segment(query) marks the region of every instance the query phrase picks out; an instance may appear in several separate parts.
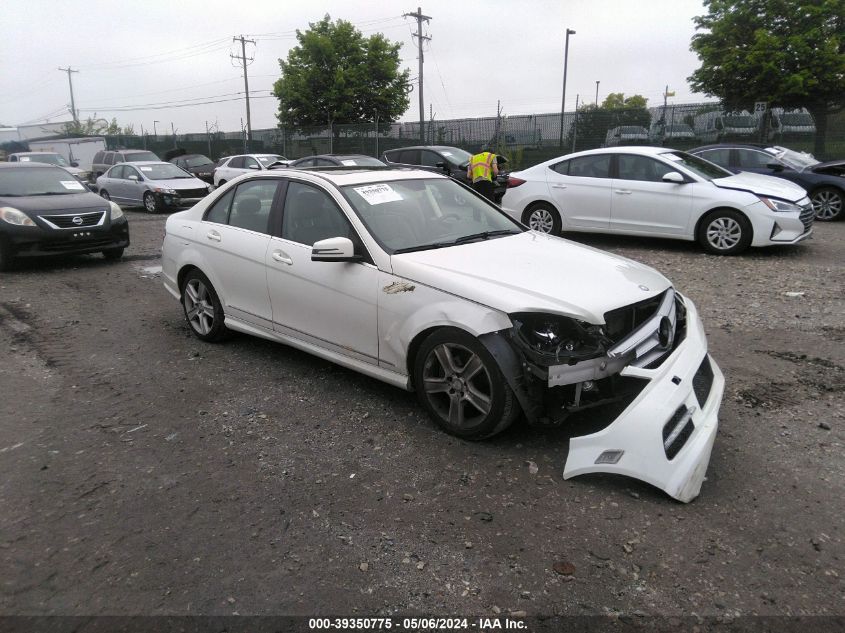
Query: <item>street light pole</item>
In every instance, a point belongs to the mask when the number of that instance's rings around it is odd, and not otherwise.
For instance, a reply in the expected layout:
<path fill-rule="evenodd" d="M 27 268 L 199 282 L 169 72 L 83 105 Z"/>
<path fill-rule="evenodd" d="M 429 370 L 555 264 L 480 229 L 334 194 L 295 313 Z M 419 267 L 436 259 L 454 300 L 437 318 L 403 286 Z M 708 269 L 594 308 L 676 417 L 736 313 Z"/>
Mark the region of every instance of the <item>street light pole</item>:
<path fill-rule="evenodd" d="M 576 31 L 568 28 L 566 29 L 565 46 L 564 71 L 563 80 L 562 101 L 560 123 L 560 131 L 559 146 L 563 147 L 564 114 L 565 112 L 565 104 L 566 84 L 567 78 L 568 58 L 569 36 L 576 34 Z"/>
<path fill-rule="evenodd" d="M 600 80 L 597 80 L 596 83 L 596 98 L 595 96 L 596 107 L 598 107 L 598 97 Z"/>
<path fill-rule="evenodd" d="M 155 120 L 154 121 L 154 138 L 157 138 L 157 131 L 156 124 L 160 121 Z"/>

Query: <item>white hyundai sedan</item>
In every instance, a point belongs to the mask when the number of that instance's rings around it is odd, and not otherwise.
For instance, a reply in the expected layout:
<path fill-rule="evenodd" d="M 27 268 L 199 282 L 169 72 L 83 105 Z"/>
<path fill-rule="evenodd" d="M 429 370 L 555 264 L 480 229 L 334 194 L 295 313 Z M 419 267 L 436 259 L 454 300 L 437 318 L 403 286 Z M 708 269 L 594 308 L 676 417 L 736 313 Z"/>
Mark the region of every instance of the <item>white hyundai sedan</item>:
<path fill-rule="evenodd" d="M 616 147 L 576 153 L 550 160 L 525 170 L 511 173 L 502 206 L 509 215 L 538 231 L 553 234 L 568 231 L 627 234 L 698 241 L 708 252 L 721 255 L 737 254 L 752 246 L 795 244 L 811 236 L 814 214 L 806 191 L 798 185 L 777 178 L 749 173 L 734 174 L 704 159 L 679 151 L 658 147 Z"/>
<path fill-rule="evenodd" d="M 525 228 L 462 184 L 427 171 L 345 168 L 332 171 L 272 170 L 242 177 L 226 184 L 191 209 L 168 217 L 163 248 L 164 287 L 180 301 L 193 334 L 205 341 L 220 341 L 230 329 L 283 343 L 407 390 L 414 390 L 433 419 L 449 433 L 472 441 L 499 433 L 522 412 L 532 424 L 564 425 L 587 416 L 595 432 L 572 438 L 563 476 L 597 472 L 625 474 L 649 482 L 682 502 L 698 495 L 714 441 L 725 380 L 708 353 L 703 328 L 693 303 L 676 291 L 665 277 L 647 266 Z"/>

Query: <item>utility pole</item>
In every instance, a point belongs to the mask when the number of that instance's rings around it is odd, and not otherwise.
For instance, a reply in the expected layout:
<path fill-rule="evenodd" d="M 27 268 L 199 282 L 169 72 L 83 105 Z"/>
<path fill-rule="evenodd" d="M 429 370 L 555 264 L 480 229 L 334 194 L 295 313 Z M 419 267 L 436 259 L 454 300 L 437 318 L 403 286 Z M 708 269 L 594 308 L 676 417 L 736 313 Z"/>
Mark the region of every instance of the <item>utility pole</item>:
<path fill-rule="evenodd" d="M 143 126 L 143 124 L 140 125 L 141 130 L 141 134 L 143 141 L 143 149 L 146 150 L 147 148 L 147 141 L 145 132 Z"/>
<path fill-rule="evenodd" d="M 433 140 L 433 131 L 434 127 L 433 125 L 434 119 L 433 110 L 433 106 L 430 102 L 430 109 L 429 107 L 430 113 L 429 120 L 430 120 L 428 128 L 429 140 L 428 144 L 432 144 Z"/>
<path fill-rule="evenodd" d="M 212 154 L 211 139 L 209 131 L 208 122 L 209 121 L 205 121 L 206 132 L 208 145 L 208 156 L 210 159 Z"/>
<path fill-rule="evenodd" d="M 600 80 L 597 80 L 596 83 L 596 98 L 595 96 L 596 107 L 598 107 L 598 97 Z"/>
<path fill-rule="evenodd" d="M 255 40 L 245 39 L 243 35 L 239 37 L 233 37 L 233 41 L 240 41 L 242 50 L 242 54 L 239 56 L 229 54 L 231 58 L 240 60 L 242 64 L 244 80 L 246 104 L 247 130 L 247 141 L 251 142 L 252 138 L 251 133 L 251 120 L 249 94 L 247 64 L 248 59 L 245 52 L 245 44 L 248 42 L 254 44 L 256 44 Z M 255 58 L 249 58 L 250 62 Z"/>
<path fill-rule="evenodd" d="M 60 67 L 57 69 L 68 74 L 68 78 L 70 90 L 71 108 L 71 112 L 74 123 L 78 123 L 78 114 L 75 107 L 74 93 L 73 92 L 72 78 L 71 74 L 80 72 L 78 70 L 74 70 L 73 71 L 71 67 L 63 68 Z"/>
<path fill-rule="evenodd" d="M 563 84 L 561 110 L 560 125 L 560 132 L 559 145 L 562 149 L 564 136 L 564 124 L 565 102 L 567 75 L 568 57 L 569 39 L 570 35 L 575 35 L 577 31 L 567 28 L 565 36 L 565 46 L 564 67 Z"/>
<path fill-rule="evenodd" d="M 422 14 L 420 6 L 415 13 L 409 13 L 403 14 L 403 17 L 413 17 L 417 20 L 418 26 L 418 32 L 411 35 L 418 38 L 418 49 L 419 71 L 418 81 L 420 136 L 421 142 L 425 143 L 424 122 L 423 73 L 424 54 L 423 53 L 423 41 L 432 39 L 422 34 L 422 24 L 423 20 L 430 21 L 431 17 Z"/>
<path fill-rule="evenodd" d="M 500 100 L 497 100 L 497 115 L 494 136 L 491 149 L 497 152 L 499 144 L 501 127 L 501 104 Z"/>
<path fill-rule="evenodd" d="M 575 152 L 576 143 L 577 135 L 578 111 L 579 103 L 579 99 L 580 95 L 576 93 L 575 119 L 573 124 L 573 128 L 572 147 L 571 152 Z"/>

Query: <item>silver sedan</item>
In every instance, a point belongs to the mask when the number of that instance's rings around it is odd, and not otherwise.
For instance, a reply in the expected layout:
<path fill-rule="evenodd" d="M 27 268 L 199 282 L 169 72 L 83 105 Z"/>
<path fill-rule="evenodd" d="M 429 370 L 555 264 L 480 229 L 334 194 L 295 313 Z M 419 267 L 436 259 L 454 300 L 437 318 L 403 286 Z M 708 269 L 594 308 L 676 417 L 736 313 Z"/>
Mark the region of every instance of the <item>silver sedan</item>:
<path fill-rule="evenodd" d="M 128 206 L 142 206 L 152 214 L 162 210 L 170 210 L 190 207 L 206 196 L 214 188 L 172 163 L 149 161 L 116 164 L 96 180 L 98 191 L 103 198 Z"/>

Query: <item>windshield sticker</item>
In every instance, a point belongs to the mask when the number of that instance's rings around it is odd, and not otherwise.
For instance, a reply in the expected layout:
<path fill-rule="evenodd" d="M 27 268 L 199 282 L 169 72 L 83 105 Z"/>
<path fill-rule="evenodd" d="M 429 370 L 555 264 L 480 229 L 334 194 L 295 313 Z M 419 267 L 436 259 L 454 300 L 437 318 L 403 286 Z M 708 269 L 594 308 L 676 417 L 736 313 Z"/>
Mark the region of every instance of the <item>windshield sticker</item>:
<path fill-rule="evenodd" d="M 441 151 L 441 153 L 445 156 L 453 156 L 452 152 L 446 151 Z"/>
<path fill-rule="evenodd" d="M 381 182 L 380 184 L 369 185 L 365 186 L 357 187 L 352 188 L 371 205 L 375 205 L 395 201 L 401 201 L 403 198 L 387 184 Z"/>
<path fill-rule="evenodd" d="M 85 189 L 81 183 L 77 181 L 60 181 L 64 188 L 70 190 L 83 190 Z"/>
<path fill-rule="evenodd" d="M 19 160 L 22 162 L 28 162 L 32 159 L 30 157 L 24 156 L 23 157 L 19 157 Z"/>
<path fill-rule="evenodd" d="M 348 160 L 341 160 L 341 163 L 346 166 L 356 166 L 356 162 L 354 160 L 350 160 L 346 159 Z"/>
<path fill-rule="evenodd" d="M 145 167 L 141 166 L 140 169 L 145 172 L 152 172 L 153 168 L 151 167 Z"/>

